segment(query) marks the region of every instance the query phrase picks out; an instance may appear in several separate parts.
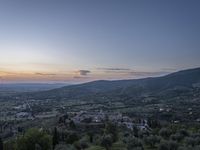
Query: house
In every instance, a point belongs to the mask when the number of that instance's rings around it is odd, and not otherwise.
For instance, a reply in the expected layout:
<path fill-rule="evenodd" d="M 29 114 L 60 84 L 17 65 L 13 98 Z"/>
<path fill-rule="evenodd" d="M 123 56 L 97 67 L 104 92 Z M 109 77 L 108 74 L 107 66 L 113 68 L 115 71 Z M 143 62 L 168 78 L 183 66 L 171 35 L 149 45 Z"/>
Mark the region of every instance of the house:
<path fill-rule="evenodd" d="M 34 118 L 31 113 L 25 112 L 20 112 L 16 114 L 15 117 L 15 118 L 20 119 L 29 119 L 33 120 Z"/>

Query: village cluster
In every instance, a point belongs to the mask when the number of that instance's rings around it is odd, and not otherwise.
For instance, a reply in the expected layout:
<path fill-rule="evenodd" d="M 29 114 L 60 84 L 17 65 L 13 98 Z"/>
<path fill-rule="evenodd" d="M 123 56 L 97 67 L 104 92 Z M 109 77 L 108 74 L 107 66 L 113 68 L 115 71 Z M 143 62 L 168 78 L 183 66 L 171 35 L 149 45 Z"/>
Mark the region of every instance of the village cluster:
<path fill-rule="evenodd" d="M 69 125 L 71 121 L 77 126 L 89 126 L 94 128 L 99 126 L 103 126 L 107 120 L 119 126 L 124 127 L 130 130 L 133 130 L 134 128 L 135 127 L 140 130 L 151 130 L 148 124 L 146 119 L 137 119 L 131 118 L 118 112 L 105 112 L 101 110 L 99 111 L 92 111 L 94 112 L 86 111 L 74 112 L 70 112 L 60 118 L 64 123 Z"/>

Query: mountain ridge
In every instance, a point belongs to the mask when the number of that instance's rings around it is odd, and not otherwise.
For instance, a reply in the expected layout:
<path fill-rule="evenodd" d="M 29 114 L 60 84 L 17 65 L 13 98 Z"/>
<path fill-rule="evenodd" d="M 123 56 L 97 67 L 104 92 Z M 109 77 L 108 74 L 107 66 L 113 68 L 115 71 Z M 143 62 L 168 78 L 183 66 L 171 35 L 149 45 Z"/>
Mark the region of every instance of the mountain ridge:
<path fill-rule="evenodd" d="M 109 81 L 111 80 L 99 80 L 81 84 L 76 85 L 72 85 L 46 91 L 39 92 L 32 94 L 36 97 L 54 98 L 77 99 L 85 98 L 90 96 L 95 97 L 95 95 L 102 95 L 100 96 L 107 95 L 127 95 L 131 97 L 138 96 L 140 96 L 144 94 L 156 94 L 163 93 L 168 90 L 168 91 L 176 89 L 180 90 L 184 89 L 190 89 L 194 88 L 194 84 L 199 84 L 200 82 L 200 68 L 195 68 L 191 69 L 183 70 L 176 72 L 164 76 L 158 77 L 151 77 L 139 79 L 117 80 Z"/>

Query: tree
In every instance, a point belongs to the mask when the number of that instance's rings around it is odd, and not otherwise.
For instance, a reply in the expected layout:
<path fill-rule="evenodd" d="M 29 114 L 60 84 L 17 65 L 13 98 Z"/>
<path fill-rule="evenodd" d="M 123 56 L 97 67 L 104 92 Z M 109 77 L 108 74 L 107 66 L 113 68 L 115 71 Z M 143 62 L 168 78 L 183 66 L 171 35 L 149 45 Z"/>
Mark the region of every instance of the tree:
<path fill-rule="evenodd" d="M 90 143 L 93 143 L 94 132 L 90 131 L 86 134 L 88 134 Z"/>
<path fill-rule="evenodd" d="M 148 124 L 150 128 L 157 128 L 161 127 L 160 122 L 157 120 L 148 118 L 150 119 L 147 120 L 147 124 Z"/>
<path fill-rule="evenodd" d="M 78 135 L 74 132 L 70 132 L 72 133 L 69 133 L 66 139 L 66 143 L 68 144 L 72 144 L 77 141 L 79 140 L 79 139 Z"/>
<path fill-rule="evenodd" d="M 171 139 L 174 141 L 181 142 L 179 141 L 183 140 L 184 136 L 182 134 L 178 133 L 171 135 Z"/>
<path fill-rule="evenodd" d="M 118 141 L 120 142 L 113 143 L 111 149 L 112 150 L 127 150 L 126 146 L 122 141 Z"/>
<path fill-rule="evenodd" d="M 3 150 L 3 142 L 1 136 L 0 139 L 0 150 Z"/>
<path fill-rule="evenodd" d="M 86 149 L 87 150 L 105 150 L 105 148 L 98 146 L 92 146 Z"/>
<path fill-rule="evenodd" d="M 55 150 L 75 150 L 75 148 L 73 146 L 69 145 L 64 145 L 58 144 L 57 146 L 56 144 Z"/>
<path fill-rule="evenodd" d="M 178 146 L 177 142 L 173 141 L 169 141 L 168 144 L 169 150 L 178 150 L 179 144 Z"/>
<path fill-rule="evenodd" d="M 25 135 L 21 137 L 17 140 L 16 149 L 19 150 L 35 150 L 36 148 L 40 146 L 42 150 L 47 150 L 51 149 L 51 136 L 50 136 L 44 132 L 42 131 L 40 131 L 37 129 L 32 128 L 34 129 L 29 129 L 25 134 Z M 37 147 L 36 146 L 37 144 Z"/>
<path fill-rule="evenodd" d="M 112 141 L 112 136 L 110 135 L 104 135 L 101 142 L 101 145 L 107 149 L 105 150 L 109 150 L 109 149 L 112 145 L 113 139 Z"/>
<path fill-rule="evenodd" d="M 41 146 L 38 144 L 35 145 L 35 150 L 42 150 Z"/>
<path fill-rule="evenodd" d="M 72 129 L 75 129 L 76 127 L 76 126 L 73 120 L 72 119 L 69 123 L 69 127 Z"/>
<path fill-rule="evenodd" d="M 185 143 L 189 146 L 190 146 L 194 147 L 196 144 L 196 140 L 194 138 L 188 137 L 186 138 L 185 139 Z"/>
<path fill-rule="evenodd" d="M 164 139 L 168 139 L 171 134 L 171 130 L 170 130 L 166 128 L 162 128 L 159 132 L 159 135 L 163 137 Z"/>
<path fill-rule="evenodd" d="M 148 145 L 152 148 L 154 148 L 156 144 L 160 142 L 160 138 L 157 136 L 152 135 L 150 136 L 145 138 L 145 140 L 144 140 L 146 145 Z"/>
<path fill-rule="evenodd" d="M 128 150 L 139 149 L 143 149 L 143 146 L 141 141 L 137 138 L 132 138 L 128 140 L 127 150 L 128 148 Z"/>
<path fill-rule="evenodd" d="M 178 144 L 176 142 L 172 141 L 165 141 L 161 143 L 160 144 L 158 148 L 158 150 L 178 150 Z"/>
<path fill-rule="evenodd" d="M 53 147 L 53 150 L 58 143 L 59 143 L 59 139 L 58 134 L 56 126 L 54 129 L 52 141 Z"/>
<path fill-rule="evenodd" d="M 77 150 L 81 150 L 85 149 L 89 147 L 88 139 L 89 141 L 88 137 L 89 138 L 87 135 L 83 137 L 78 141 L 77 141 L 73 144 Z"/>
<path fill-rule="evenodd" d="M 159 144 L 158 149 L 159 150 L 170 150 L 168 148 L 168 144 L 165 142 L 163 142 Z"/>
<path fill-rule="evenodd" d="M 137 127 L 135 126 L 133 126 L 133 132 L 135 137 L 138 137 L 138 133 L 139 131 Z"/>
<path fill-rule="evenodd" d="M 109 121 L 106 125 L 105 130 L 105 134 L 111 134 L 113 139 L 113 142 L 116 142 L 118 138 L 118 130 L 116 125 L 110 122 Z"/>
<path fill-rule="evenodd" d="M 181 129 L 179 132 L 182 136 L 187 137 L 190 135 L 188 131 L 184 129 Z"/>
<path fill-rule="evenodd" d="M 184 146 L 181 146 L 181 148 L 180 146 L 178 150 L 188 150 L 188 148 Z"/>
<path fill-rule="evenodd" d="M 6 141 L 3 146 L 3 150 L 16 150 L 16 140 L 15 139 L 11 139 L 7 141 Z"/>

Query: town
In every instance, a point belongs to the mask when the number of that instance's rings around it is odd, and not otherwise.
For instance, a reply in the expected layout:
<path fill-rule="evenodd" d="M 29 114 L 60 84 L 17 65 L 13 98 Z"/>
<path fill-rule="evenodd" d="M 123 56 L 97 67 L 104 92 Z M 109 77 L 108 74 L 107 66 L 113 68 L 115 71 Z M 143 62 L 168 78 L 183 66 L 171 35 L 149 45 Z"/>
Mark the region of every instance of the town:
<path fill-rule="evenodd" d="M 35 127 L 32 125 L 36 124 L 36 126 L 41 128 L 44 126 L 40 122 L 41 119 L 44 123 L 45 120 L 54 122 L 58 127 L 65 127 L 69 126 L 70 122 L 73 122 L 75 126 L 82 128 L 86 126 L 99 127 L 104 127 L 107 120 L 121 127 L 125 127 L 130 130 L 133 130 L 134 126 L 140 130 L 145 130 L 149 131 L 151 130 L 147 123 L 147 120 L 142 118 L 132 118 L 123 114 L 119 112 L 111 111 L 96 110 L 92 111 L 75 111 L 67 110 L 63 111 L 64 107 L 62 106 L 56 106 L 52 108 L 53 104 L 49 105 L 50 101 L 48 100 L 38 101 L 40 100 L 30 100 L 25 102 L 16 102 L 9 108 L 5 108 L 0 112 L 1 116 L 0 125 L 0 133 L 3 138 L 8 139 L 14 137 L 23 132 L 30 127 Z"/>

